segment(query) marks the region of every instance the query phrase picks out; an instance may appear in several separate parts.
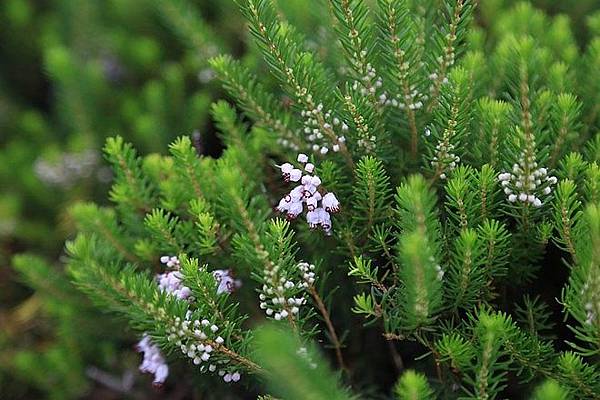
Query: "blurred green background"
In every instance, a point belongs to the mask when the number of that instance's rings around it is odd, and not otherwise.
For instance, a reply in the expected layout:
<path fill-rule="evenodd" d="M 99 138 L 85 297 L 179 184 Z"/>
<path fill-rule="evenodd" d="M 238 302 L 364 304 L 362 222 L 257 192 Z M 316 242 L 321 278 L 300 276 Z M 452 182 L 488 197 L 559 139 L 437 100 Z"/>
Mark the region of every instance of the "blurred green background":
<path fill-rule="evenodd" d="M 206 61 L 218 53 L 231 53 L 252 68 L 263 68 L 247 40 L 246 26 L 232 0 L 0 0 L 0 399 L 53 398 L 162 398 L 137 371 L 139 357 L 131 348 L 136 339 L 125 332 L 122 324 L 96 311 L 68 281 L 60 262 L 64 241 L 70 237 L 74 228 L 68 213 L 69 206 L 80 200 L 106 201 L 111 174 L 103 164 L 101 148 L 107 136 L 120 134 L 142 152 L 165 152 L 168 144 L 178 135 L 192 135 L 200 153 L 217 156 L 221 147 L 209 118 L 210 102 L 224 96 Z M 567 14 L 580 44 L 587 42 L 586 18 L 600 7 L 599 0 L 558 1 L 538 0 L 533 3 L 551 14 Z M 278 0 L 279 10 L 304 32 L 318 32 L 320 20 L 305 3 L 319 0 Z M 516 2 L 505 0 L 480 0 L 478 22 L 484 29 L 501 8 L 511 7 Z"/>

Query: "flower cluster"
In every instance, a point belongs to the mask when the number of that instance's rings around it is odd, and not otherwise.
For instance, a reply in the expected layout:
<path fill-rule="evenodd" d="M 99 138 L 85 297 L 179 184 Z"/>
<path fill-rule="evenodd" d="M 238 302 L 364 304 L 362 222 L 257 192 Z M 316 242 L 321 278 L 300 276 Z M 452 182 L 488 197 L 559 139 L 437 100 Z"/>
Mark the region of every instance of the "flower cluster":
<path fill-rule="evenodd" d="M 172 294 L 179 299 L 184 300 L 191 300 L 191 290 L 183 284 L 183 276 L 179 270 L 180 264 L 178 258 L 174 256 L 162 256 L 160 261 L 168 267 L 173 269 L 172 271 L 168 271 L 162 274 L 158 274 L 156 278 L 158 282 L 159 290 Z"/>
<path fill-rule="evenodd" d="M 549 195 L 552 190 L 552 186 L 558 182 L 556 176 L 549 176 L 546 168 L 537 168 L 537 164 L 532 157 L 526 157 L 523 153 L 518 162 L 513 165 L 512 173 L 506 172 L 499 174 L 498 178 L 502 186 L 505 193 L 508 197 L 509 202 L 513 203 L 518 201 L 531 204 L 535 207 L 539 207 L 543 205 L 540 195 Z"/>
<path fill-rule="evenodd" d="M 336 141 L 331 148 L 332 151 L 337 152 L 340 150 L 340 145 L 346 141 L 344 134 L 349 128 L 347 124 L 334 116 L 332 110 L 324 111 L 324 104 L 319 104 L 312 109 L 301 110 L 301 115 L 304 119 L 304 132 L 309 143 L 312 151 L 317 152 L 323 155 L 327 154 L 330 150 L 329 143 L 323 140 L 325 135 L 324 130 L 329 130 L 328 136 L 336 135 Z M 312 105 L 312 97 L 309 93 L 307 96 L 307 103 Z M 338 135 L 334 132 L 339 129 L 343 135 Z"/>
<path fill-rule="evenodd" d="M 285 319 L 289 317 L 293 318 L 300 312 L 300 306 L 306 304 L 305 292 L 308 287 L 314 285 L 315 279 L 315 265 L 304 262 L 299 262 L 292 271 L 286 271 L 278 265 L 274 265 L 272 269 L 264 271 L 263 284 L 259 294 L 260 304 L 260 308 L 265 310 L 267 315 L 277 320 Z"/>
<path fill-rule="evenodd" d="M 296 354 L 305 359 L 308 363 L 311 369 L 316 369 L 317 365 L 313 360 L 309 353 L 308 354 L 308 349 L 305 347 L 301 347 L 297 350 Z"/>
<path fill-rule="evenodd" d="M 437 279 L 440 281 L 442 281 L 445 274 L 445 272 L 438 263 L 435 267 L 437 274 Z"/>
<path fill-rule="evenodd" d="M 46 184 L 58 186 L 66 188 L 71 187 L 77 180 L 90 177 L 98 165 L 100 158 L 96 151 L 89 150 L 79 153 L 65 153 L 55 162 L 51 162 L 41 158 L 37 159 L 34 164 L 34 170 L 38 178 Z M 99 171 L 98 180 L 106 181 L 105 171 Z"/>
<path fill-rule="evenodd" d="M 439 76 L 437 72 L 434 72 L 429 75 L 430 80 L 434 82 L 438 80 Z M 446 77 L 444 77 L 441 82 L 443 84 L 448 84 L 449 82 L 448 78 Z M 435 89 L 435 85 L 433 82 L 430 86 L 430 91 L 434 91 Z M 438 58 L 438 61 L 442 60 L 440 59 L 442 58 Z"/>
<path fill-rule="evenodd" d="M 590 325 L 597 321 L 598 315 L 600 308 L 600 293 L 592 288 L 600 286 L 600 277 L 589 276 L 588 280 L 583 286 L 580 292 L 582 299 L 585 299 L 584 309 L 586 314 L 585 324 Z"/>
<path fill-rule="evenodd" d="M 446 140 L 444 138 L 436 145 L 435 150 L 435 154 L 431 162 L 431 166 L 438 171 L 440 171 L 439 179 L 446 179 L 446 173 L 455 169 L 457 165 L 460 161 L 460 157 L 454 153 L 455 145 Z M 431 130 L 427 129 L 425 135 L 428 136 L 431 134 Z"/>
<path fill-rule="evenodd" d="M 200 370 L 203 373 L 207 371 L 211 372 L 217 372 L 219 376 L 223 377 L 225 382 L 236 382 L 240 380 L 241 376 L 239 372 L 227 367 L 230 362 L 229 359 L 221 355 L 217 354 L 218 350 L 224 344 L 225 339 L 217 334 L 220 327 L 206 319 L 201 320 L 192 318 L 192 313 L 188 311 L 184 320 L 178 317 L 174 321 L 173 325 L 169 330 L 168 341 L 173 342 L 178 346 L 183 354 L 192 360 L 195 365 L 201 365 Z"/>
<path fill-rule="evenodd" d="M 225 339 L 217 334 L 220 327 L 206 319 L 192 319 L 192 312 L 188 310 L 183 321 L 177 316 L 168 332 L 167 340 L 176 344 L 184 355 L 190 358 L 195 365 L 201 365 L 200 372 L 217 372 L 227 382 L 238 382 L 241 377 L 240 373 L 225 366 L 231 361 L 224 357 L 213 357 L 213 351 L 224 344 Z M 191 290 L 182 283 L 183 276 L 179 270 L 180 262 L 177 256 L 163 256 L 159 261 L 174 270 L 156 276 L 160 290 L 172 294 L 180 299 L 191 300 Z M 230 270 L 216 270 L 211 272 L 217 283 L 217 294 L 230 293 L 241 285 L 241 281 L 234 279 Z M 156 364 L 147 363 L 145 359 L 152 355 L 154 359 L 159 360 L 154 354 L 160 354 L 158 347 L 154 346 L 153 352 L 144 358 L 144 362 L 140 368 L 144 371 L 155 372 L 149 368 Z M 141 343 L 148 344 L 148 337 L 146 333 L 139 346 L 141 349 Z M 167 372 L 162 379 L 161 384 L 169 370 L 163 360 L 164 367 Z"/>
<path fill-rule="evenodd" d="M 315 266 L 314 264 L 310 264 L 306 262 L 300 262 L 297 266 L 301 274 L 304 281 L 303 285 L 306 289 L 309 285 L 313 285 L 315 281 Z"/>
<path fill-rule="evenodd" d="M 161 352 L 159 347 L 153 343 L 148 335 L 144 334 L 142 338 L 138 343 L 136 347 L 138 352 L 143 353 L 143 361 L 139 368 L 141 372 L 154 374 L 154 379 L 153 383 L 158 386 L 162 385 L 166 379 L 169 373 L 169 369 Z"/>
<path fill-rule="evenodd" d="M 276 120 L 274 125 L 276 129 L 278 126 L 281 133 L 282 137 L 278 137 L 276 141 L 278 145 L 294 151 L 300 150 L 300 146 L 298 146 L 294 140 L 288 132 L 283 128 L 283 124 L 280 120 Z"/>
<path fill-rule="evenodd" d="M 455 64 L 455 56 L 454 47 L 449 47 L 451 48 L 447 48 L 445 54 L 442 56 L 438 56 L 436 60 L 439 66 L 440 70 L 443 69 L 449 70 L 447 69 Z M 436 84 L 440 79 L 440 76 L 438 72 L 434 72 L 429 75 L 429 77 L 432 82 L 430 86 L 430 91 L 434 92 L 439 89 Z M 448 84 L 449 82 L 448 78 L 445 75 L 440 82 L 442 84 Z M 447 40 L 455 40 L 457 36 L 449 34 L 446 37 Z"/>
<path fill-rule="evenodd" d="M 372 64 L 367 62 L 364 68 L 361 68 L 361 63 L 357 61 L 354 66 L 358 69 L 363 69 L 364 72 L 359 81 L 358 80 L 353 83 L 352 89 L 355 91 L 359 91 L 362 96 L 374 96 L 379 99 L 379 104 L 386 104 L 387 94 L 384 92 L 380 94 L 376 93 L 383 87 L 383 82 L 382 77 L 377 75 L 377 71 Z M 363 50 L 360 55 L 360 60 L 365 60 L 367 56 L 367 52 Z M 355 52 L 354 59 L 358 60 L 358 56 Z"/>
<path fill-rule="evenodd" d="M 424 95 L 417 90 L 415 85 L 412 85 L 409 92 L 405 94 L 396 94 L 396 96 L 392 98 L 388 98 L 384 95 L 380 95 L 380 102 L 386 105 L 398 108 L 398 109 L 403 110 L 408 109 L 412 110 L 416 110 L 421 109 L 424 105 L 424 101 L 427 100 L 428 96 Z"/>
<path fill-rule="evenodd" d="M 304 210 L 304 205 L 306 205 L 307 212 L 306 217 L 311 230 L 320 226 L 327 234 L 331 234 L 332 226 L 330 213 L 335 213 L 339 211 L 340 205 L 335 195 L 331 192 L 323 194 L 319 191 L 321 180 L 318 176 L 313 174 L 315 168 L 314 164 L 308 162 L 308 156 L 302 153 L 298 155 L 297 161 L 304 165 L 304 172 L 288 162 L 280 166 L 283 178 L 287 182 L 300 182 L 301 184 L 293 189 L 281 199 L 275 210 L 286 214 L 288 219 L 296 219 Z"/>
<path fill-rule="evenodd" d="M 288 274 L 286 270 L 277 265 L 273 265 L 271 269 L 265 269 L 263 277 L 263 284 L 259 294 L 260 304 L 260 308 L 264 310 L 267 315 L 277 320 L 288 318 L 294 318 L 299 312 L 300 306 L 306 303 L 303 292 L 305 287 L 303 282 L 294 281 L 292 276 L 287 276 L 292 274 Z"/>
<path fill-rule="evenodd" d="M 217 294 L 226 293 L 231 293 L 240 287 L 241 287 L 241 282 L 239 279 L 235 279 L 233 275 L 231 270 L 214 270 L 212 273 L 214 277 L 217 282 Z"/>

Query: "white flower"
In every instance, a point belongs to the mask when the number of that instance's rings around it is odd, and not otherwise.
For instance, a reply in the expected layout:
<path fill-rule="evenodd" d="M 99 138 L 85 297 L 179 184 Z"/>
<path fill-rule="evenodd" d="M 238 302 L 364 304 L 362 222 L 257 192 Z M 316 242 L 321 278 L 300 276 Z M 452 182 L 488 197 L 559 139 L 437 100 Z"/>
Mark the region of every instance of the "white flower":
<path fill-rule="evenodd" d="M 320 224 L 320 211 L 319 213 L 320 208 L 315 210 L 307 212 L 307 221 L 311 229 L 317 228 Z"/>
<path fill-rule="evenodd" d="M 282 176 L 287 183 L 290 179 L 290 174 L 294 168 L 292 164 L 288 163 L 284 163 L 279 167 L 281 171 L 282 175 Z"/>
<path fill-rule="evenodd" d="M 508 201 L 513 203 L 518 201 L 533 205 L 535 207 L 541 207 L 543 203 L 540 197 L 549 195 L 552 191 L 552 186 L 557 183 L 557 178 L 553 176 L 548 176 L 548 170 L 545 168 L 539 168 L 533 156 L 527 156 L 523 152 L 519 158 L 518 163 L 514 163 L 512 167 L 512 172 L 504 172 L 498 175 L 498 179 L 504 191 L 508 196 Z M 520 193 L 517 196 L 514 192 Z"/>
<path fill-rule="evenodd" d="M 307 213 L 307 221 L 310 227 L 313 229 L 320 227 L 328 234 L 331 230 L 331 221 L 330 214 L 326 210 L 320 207 L 312 211 Z"/>
<path fill-rule="evenodd" d="M 291 202 L 287 211 L 287 215 L 289 219 L 294 219 L 303 211 L 303 207 L 302 202 L 299 201 L 295 202 Z"/>
<path fill-rule="evenodd" d="M 520 193 L 518 197 L 519 200 L 523 202 L 527 201 L 528 199 L 528 197 L 526 193 Z"/>
<path fill-rule="evenodd" d="M 318 201 L 316 196 L 310 196 L 306 201 L 306 203 L 308 211 L 314 211 L 317 207 Z"/>
<path fill-rule="evenodd" d="M 323 195 L 322 204 L 324 209 L 329 212 L 335 213 L 339 211 L 339 202 L 333 193 L 327 193 L 324 197 Z"/>
<path fill-rule="evenodd" d="M 294 168 L 292 164 L 288 163 L 284 163 L 279 167 L 282 173 L 285 174 L 289 174 L 293 168 Z"/>
<path fill-rule="evenodd" d="M 498 177 L 499 180 L 502 181 L 507 181 L 511 179 L 511 174 L 507 172 L 508 173 L 501 173 Z"/>
<path fill-rule="evenodd" d="M 289 180 L 295 182 L 299 181 L 301 179 L 302 175 L 302 171 L 299 169 L 295 169 L 297 168 L 293 169 L 292 169 L 289 175 Z"/>
<path fill-rule="evenodd" d="M 300 153 L 299 155 L 298 153 L 297 161 L 301 163 L 307 163 L 308 161 L 308 156 L 306 154 Z"/>

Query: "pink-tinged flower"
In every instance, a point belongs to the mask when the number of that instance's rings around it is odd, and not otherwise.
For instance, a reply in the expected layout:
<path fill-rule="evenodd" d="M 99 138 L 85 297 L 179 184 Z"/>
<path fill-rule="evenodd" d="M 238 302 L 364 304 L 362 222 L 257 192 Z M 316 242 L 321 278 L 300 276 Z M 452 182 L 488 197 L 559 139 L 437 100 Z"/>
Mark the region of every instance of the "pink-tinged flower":
<path fill-rule="evenodd" d="M 325 195 L 322 200 L 322 204 L 324 209 L 329 212 L 336 213 L 340 210 L 339 206 L 341 205 L 334 194 L 330 192 Z"/>
<path fill-rule="evenodd" d="M 321 185 L 322 181 L 321 180 L 318 176 L 314 175 L 316 176 L 312 176 L 310 180 L 311 185 L 317 188 Z"/>
<path fill-rule="evenodd" d="M 285 180 L 288 181 L 300 182 L 301 184 L 297 186 L 282 198 L 276 208 L 277 211 L 285 213 L 288 219 L 296 219 L 304 210 L 304 204 L 306 204 L 307 213 L 306 215 L 309 226 L 313 229 L 320 226 L 326 233 L 331 234 L 331 218 L 330 213 L 337 213 L 340 209 L 340 204 L 334 193 L 320 194 L 325 191 L 320 187 L 322 182 L 319 176 L 312 174 L 314 170 L 314 165 L 308 162 L 308 157 L 304 154 L 299 154 L 297 160 L 301 163 L 306 163 L 305 168 L 306 175 L 300 169 L 294 168 L 291 164 L 286 163 L 279 167 L 282 171 Z"/>
<path fill-rule="evenodd" d="M 309 224 L 310 229 L 315 229 L 320 225 L 321 219 L 320 221 L 320 216 L 319 209 L 314 209 L 316 210 L 310 211 L 308 212 L 306 216 L 308 225 Z"/>
<path fill-rule="evenodd" d="M 287 217 L 290 219 L 295 219 L 303 210 L 303 206 L 302 202 L 298 201 L 299 202 L 294 202 L 290 203 L 290 205 L 287 211 Z"/>
<path fill-rule="evenodd" d="M 285 196 L 287 197 L 282 198 L 276 208 L 276 210 L 282 213 L 286 213 L 289 208 L 289 206 L 291 203 L 291 198 L 288 197 L 290 196 Z"/>
<path fill-rule="evenodd" d="M 161 386 L 169 375 L 169 369 L 161 352 L 158 346 L 153 343 L 147 334 L 144 334 L 142 338 L 136 347 L 138 351 L 143 353 L 143 360 L 139 368 L 141 372 L 154 374 L 154 379 L 153 384 L 157 386 Z"/>
<path fill-rule="evenodd" d="M 299 169 L 292 169 L 289 175 L 290 176 L 289 180 L 295 182 L 299 181 L 302 177 L 302 171 Z"/>
<path fill-rule="evenodd" d="M 214 277 L 218 284 L 217 289 L 217 294 L 226 293 L 231 293 L 241 286 L 241 281 L 234 278 L 230 270 L 216 270 L 212 272 Z"/>
<path fill-rule="evenodd" d="M 290 178 L 290 174 L 291 172 L 294 168 L 292 164 L 288 163 L 284 163 L 279 167 L 281 171 L 284 181 L 289 182 Z"/>
<path fill-rule="evenodd" d="M 308 211 L 313 211 L 317 208 L 318 200 L 316 196 L 310 196 L 306 201 L 306 203 Z"/>
<path fill-rule="evenodd" d="M 300 185 L 296 187 L 289 193 L 291 200 L 296 201 L 300 201 L 304 196 L 305 198 L 305 187 L 302 185 Z"/>
<path fill-rule="evenodd" d="M 160 291 L 166 292 L 182 300 L 187 300 L 191 298 L 192 294 L 191 290 L 183 284 L 183 276 L 179 270 L 180 264 L 178 258 L 174 256 L 170 257 L 166 256 L 161 257 L 161 262 L 165 263 L 169 267 L 178 268 L 175 270 L 166 272 L 162 274 L 158 274 L 156 278 L 158 285 Z"/>
<path fill-rule="evenodd" d="M 332 226 L 331 220 L 330 213 L 325 210 L 322 208 L 319 209 L 321 223 L 320 223 L 322 228 L 326 233 L 330 233 Z"/>

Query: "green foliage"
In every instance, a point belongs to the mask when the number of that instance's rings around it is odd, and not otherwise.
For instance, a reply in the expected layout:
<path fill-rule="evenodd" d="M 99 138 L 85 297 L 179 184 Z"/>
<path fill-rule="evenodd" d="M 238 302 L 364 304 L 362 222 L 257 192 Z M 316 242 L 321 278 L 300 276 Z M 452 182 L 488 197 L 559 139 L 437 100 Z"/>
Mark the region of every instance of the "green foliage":
<path fill-rule="evenodd" d="M 402 400 L 414 399 L 415 400 L 423 400 L 432 398 L 433 393 L 424 375 L 415 372 L 410 370 L 403 373 L 396 385 L 394 391 L 397 399 Z"/>
<path fill-rule="evenodd" d="M 545 399 L 552 400 L 564 400 L 568 398 L 566 391 L 558 385 L 554 380 L 548 380 L 536 388 L 534 393 L 532 399 L 537 400 L 541 400 Z"/>
<path fill-rule="evenodd" d="M 312 347 L 303 347 L 290 333 L 270 326 L 261 328 L 257 333 L 256 342 L 258 359 L 265 368 L 265 372 L 268 384 L 276 395 L 289 399 L 332 399 L 339 400 L 352 398 L 340 385 L 332 371 L 326 367 L 322 358 Z M 274 353 L 273 349 L 280 349 Z"/>
<path fill-rule="evenodd" d="M 127 82 L 120 92 L 103 78 L 94 49 L 103 42 L 111 19 L 136 22 L 129 3 L 117 0 L 116 16 L 96 4 L 80 6 L 59 0 L 66 36 L 49 35 L 43 55 L 48 73 L 57 88 L 56 120 L 32 115 L 1 123 L 23 129 L 26 141 L 56 126 L 65 136 L 49 153 L 93 147 L 109 131 L 124 133 L 106 140 L 103 153 L 113 170 L 109 206 L 70 200 L 90 197 L 95 185 L 64 185 L 64 193 L 46 200 L 51 190 L 36 191 L 37 200 L 51 207 L 55 201 L 69 202 L 65 271 L 28 255 L 15 258 L 15 267 L 44 303 L 50 320 L 60 321 L 60 331 L 48 330 L 57 344 L 34 358 L 30 350 L 10 355 L 22 377 L 35 358 L 70 383 L 51 389 L 53 377 L 31 367 L 32 381 L 55 398 L 82 396 L 87 389 L 82 370 L 89 364 L 115 368 L 94 342 L 106 326 L 114 331 L 104 341 L 114 360 L 125 354 L 122 341 L 151 340 L 171 371 L 164 390 L 210 398 L 275 397 L 304 399 L 395 398 L 401 399 L 598 398 L 600 342 L 600 154 L 597 69 L 600 64 L 598 37 L 577 44 L 567 16 L 549 16 L 526 2 L 494 1 L 331 0 L 313 4 L 307 14 L 305 1 L 237 0 L 252 39 L 242 60 L 217 53 L 242 48 L 228 42 L 230 18 L 211 24 L 211 18 L 236 14 L 219 3 L 209 10 L 181 0 L 171 2 L 140 0 L 182 43 L 181 48 L 162 48 L 155 37 L 124 48 L 137 50 L 127 65 L 144 76 L 143 84 Z M 223 100 L 209 104 L 212 85 L 193 86 L 190 77 L 207 73 L 213 70 L 237 108 Z M 3 183 L 15 161 L 32 159 L 22 143 L 12 138 L 0 161 Z M 194 130 L 204 128 L 206 116 L 222 149 L 208 148 Z M 103 324 L 67 346 L 81 320 Z M 9 216 L 19 211 L 19 195 L 13 190 L 0 204 Z M 28 12 L 11 3 L 12 24 L 27 24 Z M 17 180 L 30 189 L 37 185 L 31 172 Z M 596 16 L 592 16 L 590 34 L 597 37 Z M 0 232 L 11 232 L 17 224 L 8 221 Z M 3 342 L 16 341 L 12 326 Z M 77 367 L 70 375 L 65 360 Z M 108 103 L 118 110 L 107 116 Z"/>

